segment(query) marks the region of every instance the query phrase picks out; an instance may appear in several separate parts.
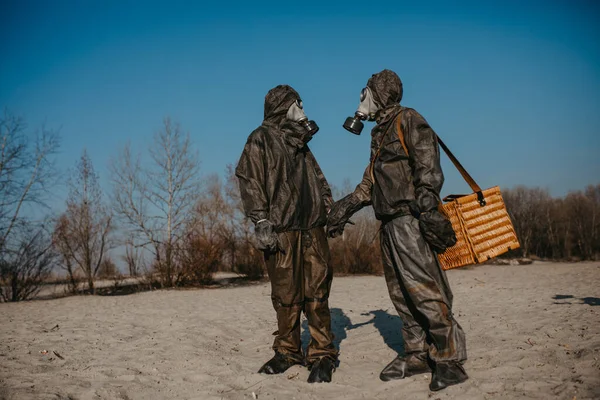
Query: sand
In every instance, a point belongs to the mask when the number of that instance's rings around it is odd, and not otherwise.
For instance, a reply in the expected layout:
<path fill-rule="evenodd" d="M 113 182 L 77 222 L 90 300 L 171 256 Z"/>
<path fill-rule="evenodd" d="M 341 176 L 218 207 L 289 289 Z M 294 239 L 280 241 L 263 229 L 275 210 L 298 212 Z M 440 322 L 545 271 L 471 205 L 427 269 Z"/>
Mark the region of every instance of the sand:
<path fill-rule="evenodd" d="M 0 305 L 0 399 L 393 399 L 600 399 L 600 263 L 535 263 L 531 265 L 511 266 L 483 266 L 449 271 L 448 275 L 455 295 L 455 315 L 467 334 L 469 359 L 465 366 L 470 378 L 467 382 L 433 393 L 428 390 L 430 373 L 384 384 L 378 378 L 379 371 L 401 350 L 400 321 L 390 303 L 383 276 L 338 277 L 334 279 L 330 303 L 336 340 L 340 350 L 340 364 L 330 384 L 307 384 L 308 370 L 297 366 L 278 376 L 259 375 L 255 372 L 271 355 L 272 332 L 276 329 L 268 282 L 233 288 L 155 291 L 122 296 L 81 296 Z"/>

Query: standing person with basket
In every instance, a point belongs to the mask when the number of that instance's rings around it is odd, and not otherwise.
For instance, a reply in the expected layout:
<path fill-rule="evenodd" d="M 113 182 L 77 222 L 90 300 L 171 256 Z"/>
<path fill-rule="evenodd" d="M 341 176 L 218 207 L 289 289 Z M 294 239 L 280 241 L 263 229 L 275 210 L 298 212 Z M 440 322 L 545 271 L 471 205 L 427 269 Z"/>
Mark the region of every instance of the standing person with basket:
<path fill-rule="evenodd" d="M 440 202 L 440 191 L 444 180 L 436 134 L 421 115 L 413 109 L 399 105 L 403 92 L 401 79 L 393 71 L 383 70 L 370 78 L 361 94 L 361 102 L 355 116 L 347 119 L 344 128 L 359 135 L 363 127 L 361 120 L 377 121 L 372 133 L 370 162 L 360 183 L 353 192 L 335 203 L 328 217 L 328 233 L 331 238 L 341 235 L 351 216 L 365 206 L 372 205 L 377 219 L 382 222 L 380 238 L 385 277 L 391 299 L 403 322 L 402 331 L 405 354 L 397 357 L 382 370 L 380 380 L 387 381 L 432 371 L 432 378 L 429 387 L 433 392 L 468 380 L 463 364 L 467 358 L 465 335 L 452 313 L 453 296 L 445 274 L 438 261 L 436 252 L 442 252 L 457 241 L 449 221 L 438 209 Z"/>

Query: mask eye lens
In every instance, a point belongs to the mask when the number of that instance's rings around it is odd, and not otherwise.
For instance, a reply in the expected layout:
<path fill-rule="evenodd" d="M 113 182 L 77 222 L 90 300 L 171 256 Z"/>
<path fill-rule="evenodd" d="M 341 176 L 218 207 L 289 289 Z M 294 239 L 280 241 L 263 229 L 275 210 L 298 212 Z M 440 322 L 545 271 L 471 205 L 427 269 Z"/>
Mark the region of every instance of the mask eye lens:
<path fill-rule="evenodd" d="M 367 88 L 363 88 L 360 95 L 360 101 L 362 102 L 366 98 L 367 92 Z"/>

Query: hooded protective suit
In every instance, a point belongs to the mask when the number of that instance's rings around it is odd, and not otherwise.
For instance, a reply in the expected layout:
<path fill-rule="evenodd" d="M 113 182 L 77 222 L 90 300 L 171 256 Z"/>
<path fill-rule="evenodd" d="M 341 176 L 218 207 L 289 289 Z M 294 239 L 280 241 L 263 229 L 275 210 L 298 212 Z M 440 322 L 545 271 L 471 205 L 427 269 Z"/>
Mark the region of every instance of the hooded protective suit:
<path fill-rule="evenodd" d="M 306 358 L 310 364 L 325 356 L 336 360 L 338 351 L 334 348 L 328 300 L 333 271 L 329 265 L 329 249 L 324 227 L 327 220 L 327 213 L 333 203 L 330 188 L 316 160 L 306 144 L 311 138 L 311 134 L 299 124 L 286 118 L 289 107 L 300 98 L 297 92 L 288 85 L 280 85 L 270 90 L 265 99 L 263 124 L 250 134 L 236 169 L 245 214 L 255 223 L 266 220 L 270 221 L 277 236 L 278 251 L 265 251 L 265 259 L 272 288 L 272 302 L 277 315 L 278 329 L 273 348 L 276 352 L 298 361 L 303 361 L 301 349 L 300 322 L 301 312 L 305 313 L 312 339 L 308 347 Z"/>
<path fill-rule="evenodd" d="M 428 356 L 434 363 L 461 362 L 467 358 L 464 332 L 452 315 L 452 294 L 445 273 L 441 268 L 436 256 L 421 234 L 418 217 L 423 213 L 436 213 L 440 199 L 439 195 L 444 179 L 440 164 L 439 150 L 435 133 L 423 117 L 413 109 L 402 107 L 399 103 L 402 97 L 402 82 L 393 71 L 385 70 L 370 77 L 367 84 L 380 108 L 375 115 L 377 125 L 372 129 L 371 158 L 360 183 L 352 193 L 335 203 L 329 216 L 328 227 L 330 235 L 339 234 L 352 214 L 367 205 L 372 205 L 377 219 L 383 221 L 380 235 L 385 277 L 391 299 L 403 322 L 402 330 L 406 353 L 424 361 Z M 408 153 L 404 150 L 395 127 L 399 117 Z"/>

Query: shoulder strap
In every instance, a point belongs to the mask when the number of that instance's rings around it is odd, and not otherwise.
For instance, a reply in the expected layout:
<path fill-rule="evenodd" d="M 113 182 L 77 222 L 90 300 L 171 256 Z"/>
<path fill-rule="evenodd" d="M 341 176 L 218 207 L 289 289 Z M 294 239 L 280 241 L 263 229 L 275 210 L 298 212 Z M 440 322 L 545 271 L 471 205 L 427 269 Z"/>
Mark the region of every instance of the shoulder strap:
<path fill-rule="evenodd" d="M 374 172 L 374 164 L 382 148 L 385 141 L 385 135 L 383 135 L 383 136 L 376 152 L 371 161 L 370 166 L 370 172 L 371 182 L 375 183 Z"/>
<path fill-rule="evenodd" d="M 396 120 L 397 124 L 397 133 L 401 144 L 404 150 L 408 157 L 409 153 L 405 142 L 405 140 L 401 125 L 401 114 L 399 114 Z"/>
<path fill-rule="evenodd" d="M 455 166 L 472 190 L 480 195 L 481 193 L 481 189 L 479 186 L 461 164 L 437 134 L 436 137 L 437 141 L 442 148 Z M 406 153 L 408 155 L 408 150 L 406 145 L 404 136 L 401 125 L 401 121 L 400 114 L 397 120 L 397 131 L 400 142 Z"/>
<path fill-rule="evenodd" d="M 374 164 L 377 159 L 382 148 L 385 142 L 385 137 L 387 134 L 387 130 L 382 136 L 381 141 L 378 146 L 378 148 L 376 152 L 371 161 L 369 169 L 371 180 L 374 184 L 375 181 L 374 176 Z M 397 115 L 400 116 L 402 112 L 402 111 Z"/>

